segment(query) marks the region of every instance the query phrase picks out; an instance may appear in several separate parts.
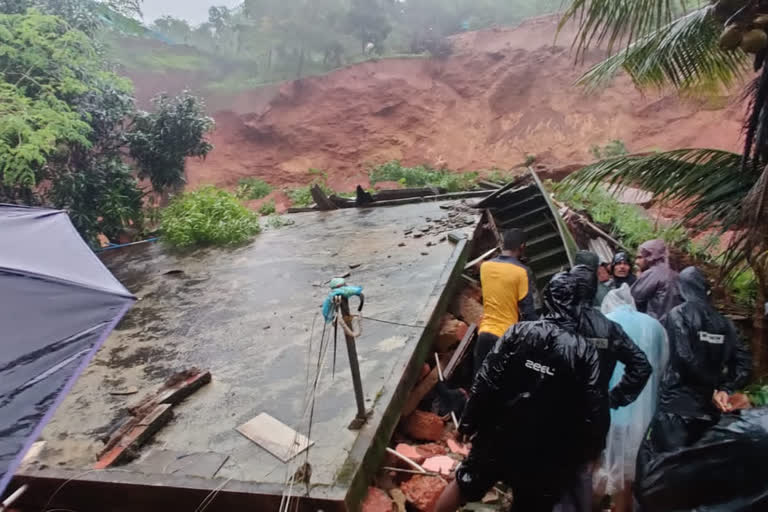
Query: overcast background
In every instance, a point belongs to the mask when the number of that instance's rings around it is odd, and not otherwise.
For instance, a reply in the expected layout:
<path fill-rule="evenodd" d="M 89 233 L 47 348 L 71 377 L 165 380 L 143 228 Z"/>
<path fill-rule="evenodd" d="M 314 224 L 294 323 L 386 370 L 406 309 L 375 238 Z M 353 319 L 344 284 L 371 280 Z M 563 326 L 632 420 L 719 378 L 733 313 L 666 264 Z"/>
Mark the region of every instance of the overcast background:
<path fill-rule="evenodd" d="M 144 15 L 143 21 L 148 25 L 161 16 L 168 15 L 187 20 L 192 24 L 198 24 L 208 20 L 208 8 L 213 5 L 223 5 L 227 7 L 234 7 L 242 3 L 242 0 L 145 0 L 142 5 L 142 11 Z"/>

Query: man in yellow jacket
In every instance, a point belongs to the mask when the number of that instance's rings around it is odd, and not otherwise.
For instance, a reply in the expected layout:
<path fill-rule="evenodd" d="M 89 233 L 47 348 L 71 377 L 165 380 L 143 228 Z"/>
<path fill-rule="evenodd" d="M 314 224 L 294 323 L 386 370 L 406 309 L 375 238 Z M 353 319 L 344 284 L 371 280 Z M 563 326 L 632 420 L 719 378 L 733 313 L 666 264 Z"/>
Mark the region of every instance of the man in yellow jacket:
<path fill-rule="evenodd" d="M 483 263 L 480 270 L 484 308 L 484 312 L 473 354 L 474 372 L 476 374 L 488 353 L 492 350 L 498 339 L 513 325 L 521 321 L 531 321 L 537 319 L 534 303 L 534 282 L 531 270 L 519 261 L 525 252 L 526 234 L 522 229 L 508 229 L 502 235 L 503 241 L 502 254 L 496 258 Z"/>

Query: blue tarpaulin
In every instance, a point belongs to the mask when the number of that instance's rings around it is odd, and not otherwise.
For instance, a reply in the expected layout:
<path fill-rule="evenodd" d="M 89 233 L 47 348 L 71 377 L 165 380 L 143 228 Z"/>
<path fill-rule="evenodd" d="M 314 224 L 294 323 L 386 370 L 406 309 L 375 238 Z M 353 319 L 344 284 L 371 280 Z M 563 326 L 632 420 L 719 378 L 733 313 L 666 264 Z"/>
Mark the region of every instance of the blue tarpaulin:
<path fill-rule="evenodd" d="M 63 211 L 0 204 L 0 496 L 26 452 L 39 435 L 56 408 L 112 330 L 133 303 L 135 299 L 109 271 L 81 238 Z"/>

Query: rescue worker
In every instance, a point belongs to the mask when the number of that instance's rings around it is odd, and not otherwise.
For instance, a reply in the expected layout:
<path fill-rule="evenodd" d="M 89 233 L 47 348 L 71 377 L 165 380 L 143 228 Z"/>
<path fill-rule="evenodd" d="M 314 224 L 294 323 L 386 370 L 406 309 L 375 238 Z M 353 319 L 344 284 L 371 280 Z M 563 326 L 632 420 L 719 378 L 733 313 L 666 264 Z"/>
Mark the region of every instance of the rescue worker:
<path fill-rule="evenodd" d="M 632 266 L 630 258 L 628 254 L 624 252 L 617 252 L 614 256 L 610 266 L 611 279 L 608 283 L 609 288 L 614 289 L 619 289 L 625 284 L 631 287 L 636 282 L 637 278 L 632 272 Z"/>
<path fill-rule="evenodd" d="M 641 480 L 644 469 L 657 455 L 695 444 L 707 430 L 718 421 L 721 413 L 731 411 L 729 396 L 748 382 L 751 369 L 751 356 L 744 347 L 733 323 L 718 312 L 711 303 L 709 283 L 701 271 L 694 267 L 688 267 L 680 273 L 679 281 L 680 291 L 685 302 L 671 310 L 663 323 L 667 331 L 671 353 L 668 368 L 664 375 L 658 408 L 638 455 L 637 480 Z"/>
<path fill-rule="evenodd" d="M 583 307 L 579 309 L 580 317 L 576 328 L 578 334 L 582 335 L 597 347 L 600 358 L 601 374 L 600 378 L 601 384 L 609 394 L 610 406 L 614 409 L 625 406 L 633 402 L 642 391 L 652 372 L 652 368 L 643 352 L 617 323 L 611 321 L 595 308 Z M 577 287 L 577 300 L 584 306 L 591 306 L 597 289 L 597 279 L 595 273 L 585 265 L 577 265 L 570 272 Z M 618 361 L 625 366 L 623 377 L 615 387 L 608 392 L 609 383 Z"/>
<path fill-rule="evenodd" d="M 600 262 L 600 258 L 596 253 L 589 251 L 581 250 L 576 252 L 574 259 L 574 265 L 584 265 L 590 268 L 596 275 L 599 273 L 602 266 Z M 610 290 L 610 287 L 605 283 L 599 280 L 596 292 L 593 302 L 593 306 L 599 309 L 604 298 Z"/>
<path fill-rule="evenodd" d="M 662 321 L 668 312 L 681 303 L 681 299 L 678 287 L 678 274 L 670 266 L 668 260 L 668 250 L 664 241 L 659 239 L 645 242 L 639 246 L 636 262 L 642 273 L 635 283 L 630 288 L 638 310 Z"/>
<path fill-rule="evenodd" d="M 525 253 L 526 233 L 521 229 L 510 229 L 503 232 L 503 247 L 502 254 L 496 258 L 483 263 L 480 270 L 484 312 L 473 353 L 473 375 L 478 372 L 486 356 L 509 327 L 520 321 L 529 321 L 537 319 L 534 303 L 534 282 L 530 269 L 521 263 L 520 259 Z"/>
<path fill-rule="evenodd" d="M 635 476 L 635 469 L 638 450 L 656 410 L 661 382 L 669 357 L 669 352 L 667 336 L 663 327 L 656 319 L 637 311 L 628 285 L 624 283 L 621 287 L 608 293 L 602 305 L 601 309 L 608 319 L 619 324 L 646 356 L 654 369 L 651 377 L 642 392 L 633 403 L 611 412 L 611 424 L 607 439 L 607 445 L 601 465 L 595 479 L 595 490 L 613 497 L 613 512 L 629 512 L 632 508 L 632 496 L 631 491 Z M 624 365 L 617 365 L 609 384 L 615 386 L 624 375 Z"/>
<path fill-rule="evenodd" d="M 568 273 L 559 273 L 553 278 L 544 295 L 549 312 L 543 320 L 518 323 L 508 330 L 486 359 L 473 384 L 470 397 L 459 426 L 459 434 L 473 437 L 471 453 L 456 471 L 456 477 L 443 492 L 436 505 L 435 512 L 453 512 L 466 501 L 478 501 L 500 480 L 513 488 L 515 512 L 552 512 L 565 488 L 587 462 L 595 459 L 604 447 L 609 421 L 608 399 L 600 380 L 599 359 L 595 348 L 583 337 L 573 333 L 580 317 L 574 279 Z"/>

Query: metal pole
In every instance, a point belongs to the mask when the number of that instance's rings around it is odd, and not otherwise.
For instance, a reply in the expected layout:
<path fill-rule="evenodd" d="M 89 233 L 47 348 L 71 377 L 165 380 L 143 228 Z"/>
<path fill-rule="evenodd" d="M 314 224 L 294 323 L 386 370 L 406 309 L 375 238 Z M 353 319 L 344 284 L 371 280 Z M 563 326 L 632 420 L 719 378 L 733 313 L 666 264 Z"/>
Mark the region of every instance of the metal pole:
<path fill-rule="evenodd" d="M 344 331 L 353 383 L 356 402 L 358 411 L 356 417 L 349 426 L 350 429 L 355 430 L 359 429 L 367 420 L 367 413 L 365 408 L 364 397 L 356 348 L 355 338 Z M 349 301 L 347 297 L 342 296 L 340 306 L 343 319 L 348 326 L 352 326 L 352 320 L 349 307 Z"/>

